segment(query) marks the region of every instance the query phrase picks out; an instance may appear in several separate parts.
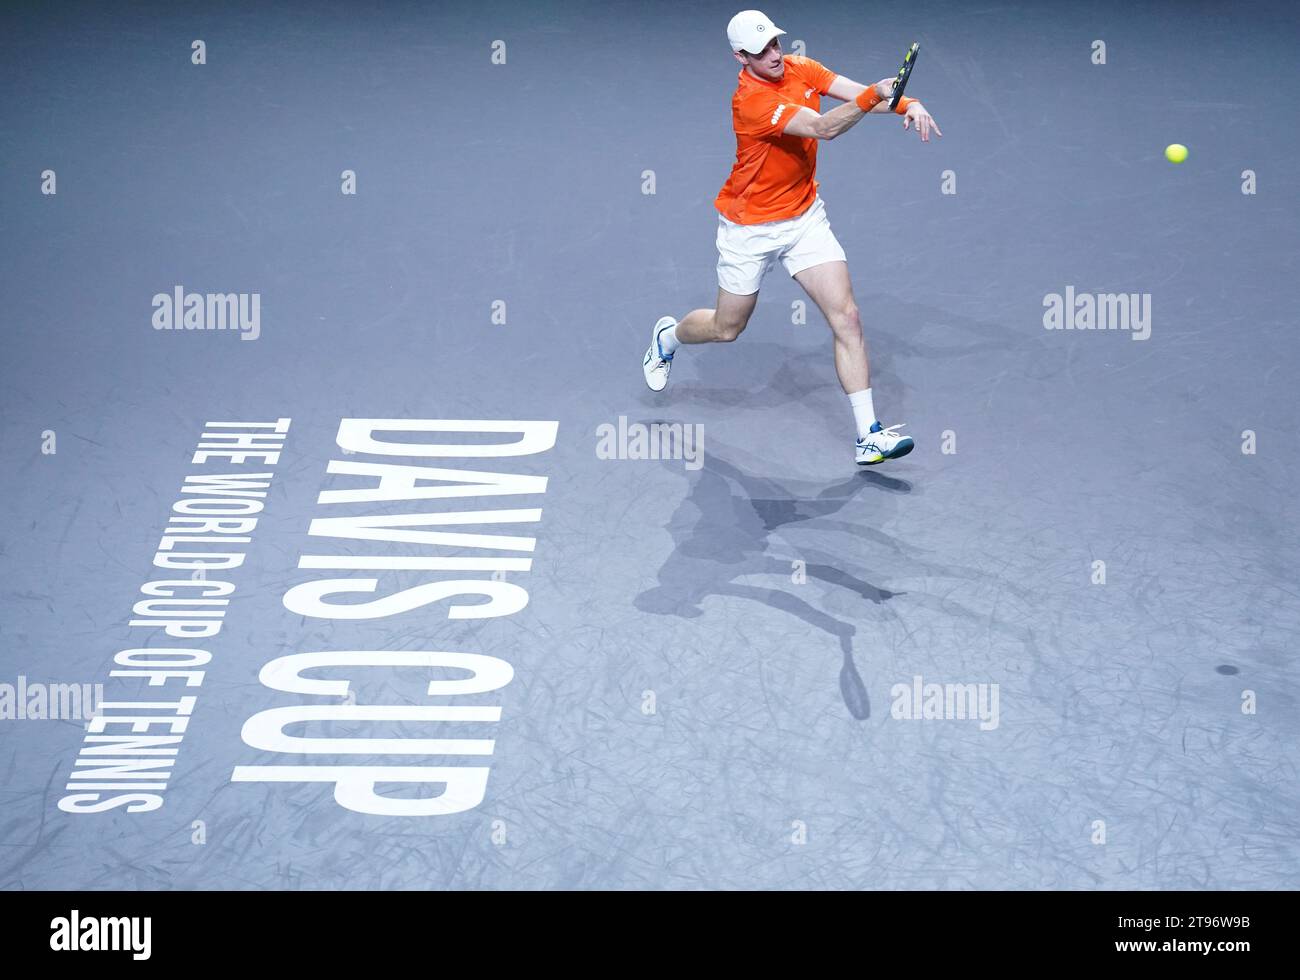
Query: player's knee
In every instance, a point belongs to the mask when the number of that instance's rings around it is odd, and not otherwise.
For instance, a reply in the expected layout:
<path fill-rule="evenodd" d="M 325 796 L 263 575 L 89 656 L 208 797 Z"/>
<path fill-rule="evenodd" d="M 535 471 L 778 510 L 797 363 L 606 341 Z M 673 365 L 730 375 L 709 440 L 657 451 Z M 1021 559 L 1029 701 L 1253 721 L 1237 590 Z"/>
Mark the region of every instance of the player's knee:
<path fill-rule="evenodd" d="M 746 322 L 741 320 L 720 318 L 715 316 L 714 333 L 715 339 L 720 342 L 733 342 L 739 337 L 745 328 Z"/>
<path fill-rule="evenodd" d="M 862 341 L 862 328 L 859 310 L 855 304 L 850 303 L 834 312 L 830 318 L 830 324 L 836 335 L 847 341 Z"/>

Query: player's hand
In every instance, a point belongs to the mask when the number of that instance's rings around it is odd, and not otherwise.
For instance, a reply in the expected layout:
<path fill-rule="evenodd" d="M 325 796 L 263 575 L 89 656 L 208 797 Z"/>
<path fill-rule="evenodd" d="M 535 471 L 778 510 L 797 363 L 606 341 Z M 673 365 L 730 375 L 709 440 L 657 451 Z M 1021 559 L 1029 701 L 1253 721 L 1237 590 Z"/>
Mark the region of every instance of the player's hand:
<path fill-rule="evenodd" d="M 919 101 L 913 101 L 906 110 L 903 126 L 905 130 L 914 124 L 916 130 L 922 141 L 929 141 L 931 129 L 937 135 L 941 137 L 942 133 L 934 119 Z"/>
<path fill-rule="evenodd" d="M 897 80 L 897 76 L 891 76 L 874 83 L 873 87 L 880 99 L 886 100 L 891 98 Z"/>

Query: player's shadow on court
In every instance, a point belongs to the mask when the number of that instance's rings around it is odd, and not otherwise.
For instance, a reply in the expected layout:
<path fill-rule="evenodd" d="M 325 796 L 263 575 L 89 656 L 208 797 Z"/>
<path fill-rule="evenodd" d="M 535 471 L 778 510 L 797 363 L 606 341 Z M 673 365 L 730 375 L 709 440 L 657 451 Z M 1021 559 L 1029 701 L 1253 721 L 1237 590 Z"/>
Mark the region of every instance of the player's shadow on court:
<path fill-rule="evenodd" d="M 703 614 L 702 601 L 713 596 L 748 599 L 793 616 L 837 641 L 843 657 L 838 681 L 846 705 L 855 719 L 870 717 L 870 699 L 854 660 L 853 641 L 858 629 L 854 623 L 822 609 L 795 593 L 806 590 L 816 599 L 818 582 L 862 601 L 864 613 L 899 594 L 872 584 L 867 571 L 844 553 L 830 554 L 806 540 L 782 557 L 772 535 L 792 531 L 802 538 L 804 529 L 835 532 L 841 541 L 853 542 L 856 549 L 873 542 L 895 551 L 899 546 L 889 536 L 836 516 L 862 493 L 909 493 L 909 482 L 873 473 L 858 473 L 828 485 L 796 480 L 778 481 L 748 473 L 710 449 L 690 491 L 667 524 L 676 546 L 656 575 L 660 584 L 638 595 L 633 604 L 643 612 L 692 618 Z M 761 583 L 783 580 L 781 587 Z M 801 573 L 807 583 L 795 584 Z"/>
<path fill-rule="evenodd" d="M 842 597 L 861 602 L 862 618 L 898 619 L 888 600 L 905 594 L 907 607 L 934 620 L 965 620 L 1020 639 L 1034 649 L 1032 630 L 998 622 L 958 601 L 952 594 L 959 582 L 994 588 L 1028 602 L 1030 591 L 987 571 L 928 556 L 852 516 L 852 504 L 869 498 L 879 526 L 880 494 L 910 494 L 911 484 L 870 469 L 829 485 L 793 480 L 777 481 L 758 476 L 729 461 L 748 454 L 711 441 L 688 494 L 667 525 L 676 546 L 657 573 L 659 584 L 637 596 L 635 606 L 643 612 L 690 617 L 703 615 L 702 601 L 713 596 L 744 598 L 787 613 L 837 641 L 843 656 L 839 680 L 846 707 L 859 720 L 870 716 L 870 701 L 854 660 L 855 624 L 818 606 Z M 1026 351 L 1022 371 L 1039 384 L 1070 375 L 1069 358 L 1039 336 L 1029 344 L 1020 332 L 998 321 L 975 320 L 935 307 L 870 293 L 861 298 L 880 350 L 872 359 L 872 377 L 893 393 L 909 392 L 908 383 L 893 370 L 899 359 L 926 366 L 928 386 L 962 383 L 966 358 L 1006 358 L 1009 352 Z M 697 378 L 682 373 L 674 379 L 670 399 L 676 413 L 693 406 L 723 410 L 750 404 L 799 406 L 815 418 L 833 418 L 846 411 L 830 359 L 829 334 L 818 348 L 790 349 L 759 329 L 740 338 L 734 351 L 715 352 Z M 874 584 L 864 562 L 886 562 L 891 575 L 945 582 L 943 590 L 895 593 Z M 791 580 L 793 560 L 804 560 L 808 584 L 798 586 Z M 835 533 L 834 554 L 817 549 L 818 531 Z M 642 405 L 663 405 L 664 397 L 644 393 Z"/>

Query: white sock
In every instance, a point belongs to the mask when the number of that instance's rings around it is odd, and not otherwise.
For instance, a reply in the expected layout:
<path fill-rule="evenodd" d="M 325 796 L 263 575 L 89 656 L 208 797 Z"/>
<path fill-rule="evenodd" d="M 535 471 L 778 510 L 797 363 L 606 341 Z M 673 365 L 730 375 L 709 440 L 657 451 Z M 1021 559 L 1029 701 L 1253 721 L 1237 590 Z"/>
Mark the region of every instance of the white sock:
<path fill-rule="evenodd" d="M 877 420 L 873 404 L 872 390 L 868 388 L 861 391 L 852 393 L 848 396 L 853 410 L 859 439 L 864 438 L 869 434 L 871 427 Z"/>
<path fill-rule="evenodd" d="M 671 357 L 681 345 L 681 343 L 676 336 L 677 324 L 658 333 L 658 342 L 663 355 Z"/>

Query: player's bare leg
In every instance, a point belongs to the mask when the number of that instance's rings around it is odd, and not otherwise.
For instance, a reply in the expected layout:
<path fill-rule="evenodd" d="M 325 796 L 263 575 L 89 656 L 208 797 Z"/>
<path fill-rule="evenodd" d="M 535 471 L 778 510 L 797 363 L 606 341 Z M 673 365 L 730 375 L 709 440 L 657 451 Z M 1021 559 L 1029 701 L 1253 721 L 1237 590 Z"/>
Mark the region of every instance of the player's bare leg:
<path fill-rule="evenodd" d="M 647 385 L 654 391 L 662 391 L 667 383 L 673 357 L 679 345 L 734 341 L 745 329 L 756 305 L 758 293 L 745 295 L 733 294 L 719 287 L 717 305 L 714 309 L 697 309 L 690 312 L 679 322 L 670 317 L 662 317 L 654 326 L 650 345 L 643 359 L 643 371 Z"/>
<path fill-rule="evenodd" d="M 832 331 L 836 369 L 843 390 L 849 397 L 857 428 L 856 461 L 862 465 L 870 465 L 906 455 L 914 448 L 913 440 L 894 431 L 902 424 L 885 427 L 876 419 L 870 384 L 869 361 L 858 308 L 853 293 L 846 261 L 831 261 L 800 271 L 794 277 L 821 311 Z"/>
<path fill-rule="evenodd" d="M 846 261 L 831 261 L 803 270 L 794 276 L 821 311 L 832 331 L 836 371 L 843 390 L 848 395 L 869 389 L 869 361 L 858 309 L 853 293 Z"/>
<path fill-rule="evenodd" d="M 676 338 L 681 344 L 692 344 L 734 341 L 746 327 L 756 305 L 759 294 L 737 295 L 719 287 L 716 309 L 695 309 L 681 319 L 676 328 Z"/>

